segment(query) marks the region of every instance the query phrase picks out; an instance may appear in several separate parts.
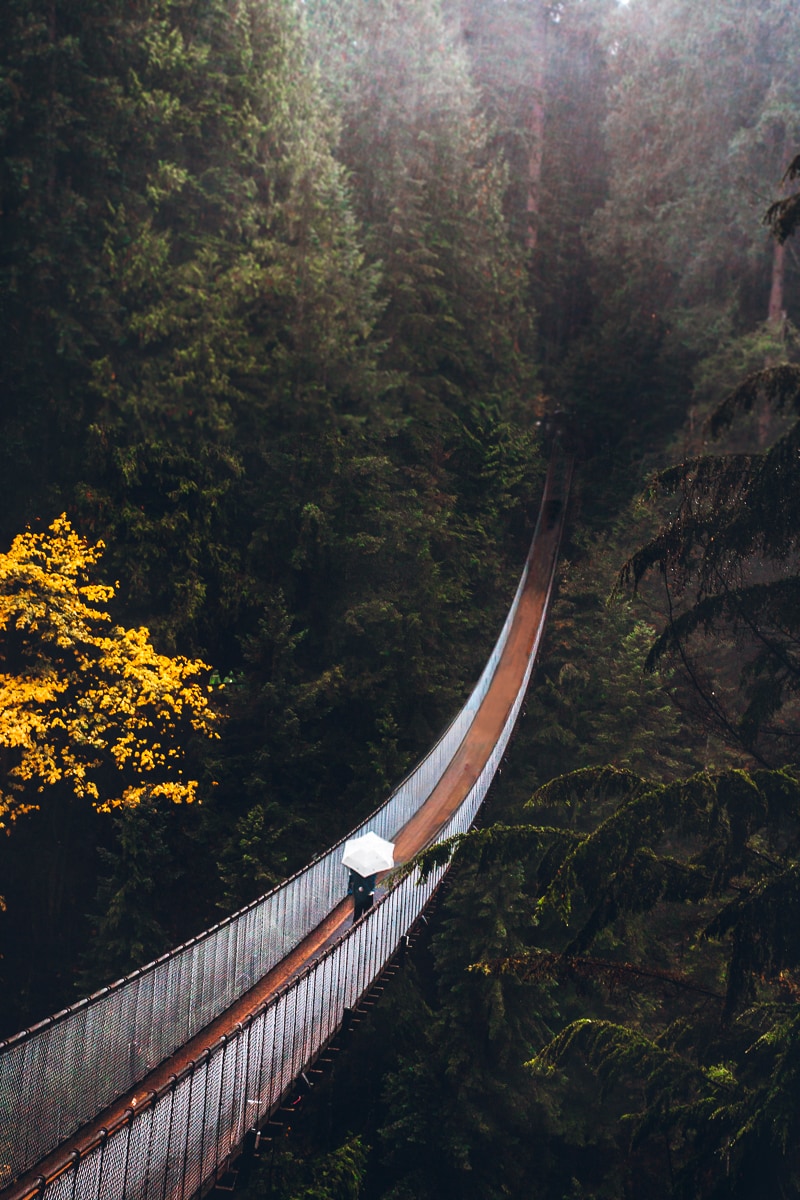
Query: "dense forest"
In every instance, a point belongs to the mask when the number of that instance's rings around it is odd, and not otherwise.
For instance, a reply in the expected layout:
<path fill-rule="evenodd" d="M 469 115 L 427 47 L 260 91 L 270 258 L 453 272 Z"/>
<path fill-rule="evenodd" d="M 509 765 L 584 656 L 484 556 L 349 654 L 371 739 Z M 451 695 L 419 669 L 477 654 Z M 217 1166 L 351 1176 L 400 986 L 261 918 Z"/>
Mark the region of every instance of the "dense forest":
<path fill-rule="evenodd" d="M 478 831 L 426 853 L 422 868 L 453 857 L 446 892 L 404 969 L 280 1149 L 252 1164 L 244 1200 L 442 1200 L 791 1197 L 800 1192 L 800 773 L 797 769 L 800 701 L 800 344 L 799 340 L 800 12 L 794 0 L 6 0 L 0 8 L 0 480 L 0 1038 L 140 966 L 264 892 L 366 816 L 439 735 L 475 681 L 505 613 L 532 536 L 555 413 L 578 462 L 556 600 L 525 711 Z"/>

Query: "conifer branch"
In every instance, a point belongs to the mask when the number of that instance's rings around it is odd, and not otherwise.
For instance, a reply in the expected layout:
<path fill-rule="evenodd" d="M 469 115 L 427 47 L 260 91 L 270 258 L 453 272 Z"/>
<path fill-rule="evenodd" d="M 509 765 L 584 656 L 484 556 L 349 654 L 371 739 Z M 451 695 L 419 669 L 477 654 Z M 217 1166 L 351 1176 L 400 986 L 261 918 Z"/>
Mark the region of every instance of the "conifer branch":
<path fill-rule="evenodd" d="M 448 864 L 457 854 L 460 862 L 477 866 L 479 870 L 496 863 L 514 863 L 532 852 L 549 851 L 560 845 L 566 851 L 580 841 L 581 834 L 555 827 L 524 825 L 507 826 L 498 824 L 456 835 L 424 849 L 400 869 L 396 876 L 399 880 L 419 868 L 421 882 L 427 880 L 433 871 Z"/>
<path fill-rule="evenodd" d="M 626 961 L 609 960 L 591 956 L 559 953 L 533 948 L 523 954 L 472 964 L 470 970 L 489 975 L 513 974 L 526 983 L 551 979 L 579 981 L 600 980 L 613 990 L 638 982 L 650 982 L 655 986 L 667 986 L 721 1002 L 725 1001 L 725 993 L 703 987 L 681 973 L 643 966 Z"/>
<path fill-rule="evenodd" d="M 770 765 L 764 758 L 751 744 L 746 743 L 740 730 L 731 722 L 722 708 L 713 698 L 702 685 L 690 660 L 676 626 L 672 598 L 665 572 L 663 572 L 664 586 L 668 609 L 668 626 L 670 633 L 670 639 L 676 650 L 697 694 L 718 723 L 729 735 L 734 742 L 742 745 L 762 767 L 769 769 Z"/>

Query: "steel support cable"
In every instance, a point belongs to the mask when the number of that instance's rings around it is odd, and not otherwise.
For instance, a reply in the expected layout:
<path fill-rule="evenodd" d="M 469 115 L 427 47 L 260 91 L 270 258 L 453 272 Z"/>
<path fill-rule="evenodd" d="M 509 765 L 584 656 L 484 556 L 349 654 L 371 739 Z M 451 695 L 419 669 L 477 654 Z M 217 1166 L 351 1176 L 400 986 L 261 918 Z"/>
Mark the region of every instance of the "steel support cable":
<path fill-rule="evenodd" d="M 139 1178 L 134 1189 L 129 1194 L 139 1196 L 159 1195 L 163 1199 L 176 1194 L 191 1196 L 199 1186 L 209 1162 L 215 1171 L 230 1152 L 230 1144 L 227 1151 L 222 1143 L 226 1137 L 224 1124 L 218 1117 L 215 1129 L 208 1128 L 207 1109 L 210 1063 L 215 1057 L 214 1076 L 218 1070 L 219 1095 L 217 1111 L 222 1112 L 222 1098 L 224 1057 L 228 1052 L 229 1041 L 226 1036 L 220 1052 L 219 1047 L 204 1054 L 204 1062 L 193 1063 L 191 1072 L 184 1082 L 189 1088 L 170 1086 L 167 1096 L 154 1097 L 150 1127 L 158 1126 L 154 1134 L 148 1129 L 145 1179 Z M 268 1027 L 271 1031 L 270 1065 L 267 1069 L 267 1055 L 258 1054 L 261 1098 L 253 1105 L 261 1118 L 269 1114 L 269 1106 L 276 1103 L 276 1088 L 278 1099 L 307 1062 L 312 1060 L 323 1044 L 313 1022 L 309 1036 L 308 1022 L 304 1018 L 302 1042 L 298 1040 L 296 1026 L 298 1002 L 303 998 L 303 1003 L 307 1002 L 307 991 L 312 982 L 311 976 L 306 974 L 292 984 L 276 1001 L 271 1016 Z M 101 1192 L 95 1192 L 92 1181 L 102 1184 L 102 1195 L 128 1194 L 127 1182 L 132 1130 L 136 1116 L 135 1126 L 138 1132 L 145 1129 L 141 1122 L 148 1115 L 143 1111 L 128 1115 L 119 1127 L 100 1140 L 97 1146 L 90 1149 L 87 1159 L 83 1159 L 68 1185 L 69 1168 L 61 1172 L 46 1183 L 45 1190 L 39 1189 L 38 1194 L 46 1194 L 49 1200 L 59 1200 L 65 1186 L 69 1188 L 69 1194 L 81 1197 L 100 1196 Z M 389 895 L 398 895 L 398 902 L 409 899 L 408 917 L 401 923 L 402 929 L 389 929 L 378 915 L 386 910 L 387 897 L 383 897 L 369 915 L 356 929 L 355 933 L 344 939 L 344 952 L 348 955 L 352 952 L 351 937 L 356 936 L 372 950 L 370 971 L 359 976 L 356 995 L 345 995 L 345 1003 L 328 1006 L 328 1026 L 324 1037 L 330 1037 L 331 1019 L 341 1024 L 343 1009 L 349 1007 L 364 992 L 396 948 L 404 932 L 417 918 L 421 910 L 420 901 L 426 904 L 431 890 L 425 887 L 413 897 L 407 896 L 404 884 Z M 479 706 L 474 700 L 484 682 L 486 686 L 484 696 L 507 642 L 524 588 L 542 524 L 543 515 L 549 508 L 552 497 L 556 494 L 562 508 L 568 492 L 571 472 L 571 462 L 563 459 L 560 464 L 551 463 L 539 518 L 530 553 L 508 618 L 479 683 L 464 708 L 432 752 L 409 778 L 419 775 L 421 768 L 439 753 L 435 776 L 440 779 L 456 751 L 443 763 L 442 752 L 450 731 L 462 721 L 464 713 L 471 708 L 467 724 L 471 725 Z M 443 837 L 451 826 L 454 832 L 468 828 L 479 806 L 504 750 L 520 708 L 541 635 L 552 583 L 561 525 L 559 520 L 556 538 L 551 537 L 549 576 L 545 598 L 523 679 L 502 732 L 480 776 L 481 786 L 475 785 L 455 815 L 440 833 Z M 180 1173 L 180 1188 L 178 1193 L 168 1179 L 165 1167 L 162 1184 L 154 1191 L 150 1185 L 151 1176 L 149 1165 L 151 1159 L 153 1138 L 164 1141 L 159 1132 L 165 1118 L 167 1122 L 166 1142 L 169 1149 L 167 1159 L 176 1162 L 172 1148 L 175 1138 L 175 1121 L 176 1105 L 179 1112 L 186 1095 L 185 1128 L 185 1135 L 177 1137 L 182 1144 L 183 1169 Z M 220 969 L 220 957 L 224 958 L 226 974 L 232 962 L 241 966 L 241 955 L 231 954 L 231 922 L 223 924 L 227 940 L 204 946 L 205 953 L 200 961 L 190 961 L 191 974 L 195 979 L 200 971 L 200 993 L 203 1000 L 205 996 L 203 985 L 209 963 L 213 963 L 212 974 L 218 976 Z M 307 896 L 288 890 L 287 884 L 266 898 L 274 897 L 281 909 L 311 908 Z M 246 1079 L 240 1080 L 238 1068 L 234 1076 L 233 1088 L 242 1086 L 246 1094 L 250 1072 L 250 1049 L 254 1039 L 252 1026 L 247 1026 L 248 1052 L 244 1058 Z M 359 831 L 369 825 L 375 827 L 375 818 L 386 812 L 406 784 L 408 779 L 371 819 L 359 826 Z M 288 1060 L 283 1052 L 287 1022 L 291 1028 L 291 1049 Z M 342 994 L 341 960 L 337 958 L 337 972 L 334 979 L 335 991 Z M 177 961 L 182 969 L 186 964 L 180 960 L 180 951 L 158 962 L 168 960 L 171 968 Z M 394 947 L 388 955 L 385 949 L 378 959 L 374 957 L 379 939 L 384 946 Z M 324 860 L 329 867 L 332 855 L 340 852 L 341 843 L 324 855 Z M 100 1163 L 96 1172 L 90 1168 L 88 1157 L 100 1155 Z M 199 1114 L 195 1098 L 202 1088 L 203 1104 L 202 1115 Z M 262 1093 L 261 1079 L 265 1067 L 269 1082 L 266 1092 Z M 207 1157 L 203 1147 L 209 1136 L 215 1144 Z M 357 960 L 363 971 L 366 967 L 362 944 Z M 245 1097 L 243 1123 L 248 1126 L 251 1114 L 246 1111 L 248 1102 Z M 124 1162 L 121 1190 L 119 1180 L 124 1139 Z M 240 1027 L 235 1035 L 237 1042 L 246 1032 Z M 251 906 L 242 912 L 246 916 L 252 913 L 256 906 Z M 151 1013 L 155 1008 L 155 993 L 149 1006 Z M 335 947 L 323 957 L 323 962 L 328 963 L 328 955 L 334 953 Z M 283 948 L 285 940 L 278 937 L 279 948 Z M 428 797 L 434 791 L 435 784 L 428 788 Z M 261 939 L 263 943 L 265 928 L 261 925 Z M 224 1056 L 216 1063 L 215 1056 L 220 1053 Z M 139 982 L 140 974 L 134 980 L 122 982 Z M 373 931 L 367 942 L 367 930 Z M 204 1001 L 200 1006 L 206 1011 L 207 1006 Z M 156 1111 L 161 1115 L 156 1123 Z M 185 979 L 183 968 L 179 974 Z M 169 977 L 174 983 L 174 972 Z M 238 1064 L 239 1053 L 237 1048 L 236 1059 Z M 415 811 L 421 806 L 417 801 Z M 170 1102 L 164 1107 L 165 1098 Z M 353 983 L 349 970 L 347 975 Z M 313 983 L 318 982 L 314 974 Z M 194 945 L 203 939 L 196 939 Z"/>

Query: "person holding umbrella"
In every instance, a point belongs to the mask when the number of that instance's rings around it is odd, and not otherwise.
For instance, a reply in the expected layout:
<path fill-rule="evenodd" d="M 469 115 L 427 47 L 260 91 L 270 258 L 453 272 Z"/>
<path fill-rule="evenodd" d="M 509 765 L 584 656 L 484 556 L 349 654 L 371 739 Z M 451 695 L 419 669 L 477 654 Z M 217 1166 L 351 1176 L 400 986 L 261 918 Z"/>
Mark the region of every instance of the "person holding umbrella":
<path fill-rule="evenodd" d="M 376 880 L 376 873 L 366 877 L 351 869 L 349 874 L 348 893 L 353 895 L 354 899 L 353 920 L 354 924 L 372 905 L 374 900 L 374 891 Z"/>
<path fill-rule="evenodd" d="M 352 894 L 354 898 L 353 922 L 357 921 L 373 904 L 377 873 L 391 868 L 394 864 L 394 845 L 371 831 L 360 837 L 346 842 L 342 862 L 350 871 L 348 886 L 348 895 Z"/>

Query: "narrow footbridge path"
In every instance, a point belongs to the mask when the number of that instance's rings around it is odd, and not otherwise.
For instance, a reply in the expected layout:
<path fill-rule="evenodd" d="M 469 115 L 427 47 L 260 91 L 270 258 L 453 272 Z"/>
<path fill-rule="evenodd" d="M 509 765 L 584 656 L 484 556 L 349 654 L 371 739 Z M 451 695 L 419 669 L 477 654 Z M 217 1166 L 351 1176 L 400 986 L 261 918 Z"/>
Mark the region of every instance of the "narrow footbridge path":
<path fill-rule="evenodd" d="M 237 1158 L 248 1134 L 263 1128 L 336 1035 L 348 1015 L 386 967 L 429 902 L 447 868 L 440 868 L 421 885 L 417 873 L 383 879 L 376 905 L 353 925 L 351 900 L 345 898 L 348 871 L 340 864 L 344 839 L 275 890 L 198 937 L 111 986 L 0 1045 L 0 1200 L 189 1200 L 210 1191 Z M 405 863 L 429 843 L 470 827 L 501 761 L 520 710 L 542 636 L 553 582 L 572 473 L 572 460 L 557 452 L 551 461 L 531 548 L 503 629 L 469 700 L 430 752 L 378 810 L 347 837 L 372 830 L 395 843 L 395 862 Z"/>

